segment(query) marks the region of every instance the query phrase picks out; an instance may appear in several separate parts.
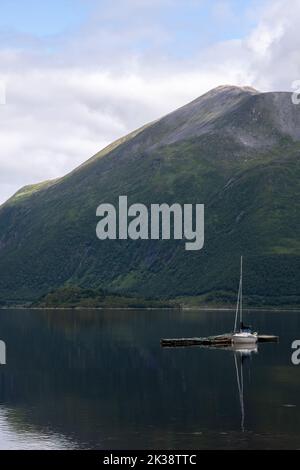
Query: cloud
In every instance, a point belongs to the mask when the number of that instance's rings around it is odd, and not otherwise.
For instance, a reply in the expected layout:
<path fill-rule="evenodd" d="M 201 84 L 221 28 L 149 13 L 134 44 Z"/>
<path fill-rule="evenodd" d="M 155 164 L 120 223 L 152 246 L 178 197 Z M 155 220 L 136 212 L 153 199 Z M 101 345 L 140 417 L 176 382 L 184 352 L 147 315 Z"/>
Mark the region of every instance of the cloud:
<path fill-rule="evenodd" d="M 241 85 L 251 85 L 263 90 L 290 89 L 293 81 L 300 78 L 300 38 L 298 31 L 300 16 L 300 2 L 293 0 L 268 1 L 256 8 L 258 20 L 252 31 L 243 38 L 218 42 L 203 48 L 195 49 L 184 58 L 169 53 L 173 30 L 162 20 L 165 10 L 184 4 L 181 0 L 147 1 L 124 0 L 99 11 L 95 10 L 92 17 L 74 34 L 44 38 L 27 35 L 7 37 L 0 49 L 0 82 L 6 82 L 6 105 L 0 105 L 0 203 L 23 185 L 63 175 L 68 172 L 115 139 L 195 98 L 215 86 L 226 83 Z M 218 17 L 232 17 L 231 2 L 217 1 L 214 14 Z M 203 1 L 189 0 L 190 8 L 201 7 Z"/>

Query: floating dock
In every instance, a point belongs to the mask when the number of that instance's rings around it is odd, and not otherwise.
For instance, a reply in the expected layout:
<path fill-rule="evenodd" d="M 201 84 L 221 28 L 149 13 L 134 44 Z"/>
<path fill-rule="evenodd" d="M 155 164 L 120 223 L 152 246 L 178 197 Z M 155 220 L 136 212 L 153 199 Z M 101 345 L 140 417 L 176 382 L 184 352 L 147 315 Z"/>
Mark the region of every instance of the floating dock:
<path fill-rule="evenodd" d="M 183 338 L 177 338 L 161 339 L 160 343 L 162 347 L 179 347 L 198 346 L 202 346 L 227 347 L 232 345 L 232 334 L 224 334 L 226 335 L 221 335 L 205 337 Z M 258 335 L 258 342 L 279 342 L 279 336 L 269 335 Z"/>

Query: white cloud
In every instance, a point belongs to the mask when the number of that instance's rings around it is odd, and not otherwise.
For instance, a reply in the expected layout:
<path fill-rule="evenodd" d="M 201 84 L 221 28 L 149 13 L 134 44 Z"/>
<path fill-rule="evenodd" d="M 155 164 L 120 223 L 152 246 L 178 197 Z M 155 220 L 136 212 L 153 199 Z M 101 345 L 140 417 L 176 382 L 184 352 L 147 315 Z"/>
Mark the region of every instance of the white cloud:
<path fill-rule="evenodd" d="M 140 27 L 126 31 L 99 28 L 95 19 L 74 36 L 47 41 L 28 40 L 32 47 L 0 47 L 0 81 L 6 81 L 6 105 L 0 107 L 0 203 L 23 185 L 63 175 L 118 137 L 182 105 L 213 87 L 226 83 L 255 86 L 263 90 L 290 89 L 293 81 L 300 78 L 300 37 L 297 30 L 300 20 L 300 0 L 280 0 L 265 3 L 265 7 L 259 9 L 260 19 L 256 27 L 246 38 L 216 44 L 197 53 L 183 61 L 167 55 L 163 46 L 168 40 L 168 32 L 162 30 L 160 26 L 145 20 L 147 28 L 143 29 L 143 15 L 148 15 L 149 1 L 143 2 L 143 12 L 140 17 Z M 134 40 L 151 38 L 151 46 L 137 50 L 131 46 Z M 219 15 L 231 15 L 226 2 L 217 2 Z M 135 7 L 134 0 L 127 3 L 132 11 Z"/>

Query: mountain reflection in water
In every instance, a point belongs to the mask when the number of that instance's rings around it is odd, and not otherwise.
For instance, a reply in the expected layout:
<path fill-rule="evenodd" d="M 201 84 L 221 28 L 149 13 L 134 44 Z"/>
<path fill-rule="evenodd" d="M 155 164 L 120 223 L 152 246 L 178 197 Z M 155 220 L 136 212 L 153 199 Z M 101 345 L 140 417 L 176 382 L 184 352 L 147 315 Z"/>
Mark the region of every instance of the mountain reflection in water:
<path fill-rule="evenodd" d="M 0 310 L 0 338 L 7 343 L 7 365 L 0 367 L 0 448 L 30 449 L 35 448 L 155 449 L 256 448 L 295 448 L 300 446 L 300 369 L 291 363 L 291 344 L 300 329 L 300 312 L 253 312 L 246 314 L 257 331 L 264 332 L 280 335 L 280 344 L 259 344 L 257 353 L 243 364 L 243 393 L 244 419 L 241 427 L 241 404 L 234 359 L 238 352 L 196 347 L 190 348 L 160 348 L 160 338 L 202 336 L 221 333 L 232 329 L 233 311 L 174 311 L 168 310 L 82 311 L 68 311 Z"/>

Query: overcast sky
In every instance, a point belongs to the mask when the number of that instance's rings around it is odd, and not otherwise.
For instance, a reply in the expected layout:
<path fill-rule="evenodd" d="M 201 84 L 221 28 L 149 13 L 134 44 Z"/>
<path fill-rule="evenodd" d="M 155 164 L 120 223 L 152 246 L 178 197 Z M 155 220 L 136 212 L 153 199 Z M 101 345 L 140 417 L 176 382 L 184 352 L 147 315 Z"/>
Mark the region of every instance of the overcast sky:
<path fill-rule="evenodd" d="M 0 0 L 0 204 L 23 185 L 61 176 L 75 167 L 115 139 L 193 99 L 212 88 L 222 84 L 251 85 L 263 91 L 280 90 L 291 91 L 291 83 L 300 79 L 300 0 L 102 0 Z"/>

